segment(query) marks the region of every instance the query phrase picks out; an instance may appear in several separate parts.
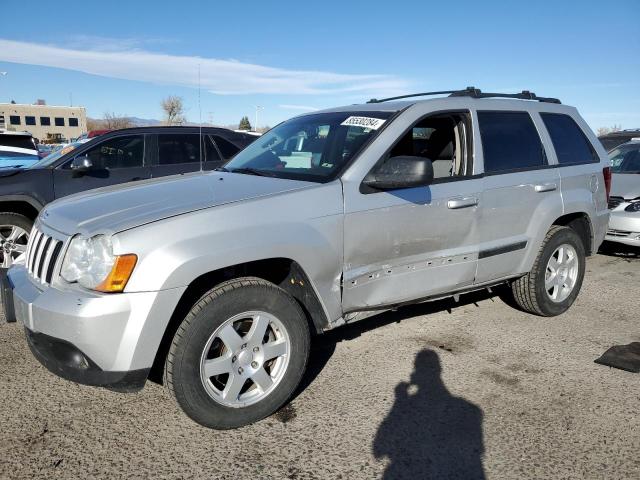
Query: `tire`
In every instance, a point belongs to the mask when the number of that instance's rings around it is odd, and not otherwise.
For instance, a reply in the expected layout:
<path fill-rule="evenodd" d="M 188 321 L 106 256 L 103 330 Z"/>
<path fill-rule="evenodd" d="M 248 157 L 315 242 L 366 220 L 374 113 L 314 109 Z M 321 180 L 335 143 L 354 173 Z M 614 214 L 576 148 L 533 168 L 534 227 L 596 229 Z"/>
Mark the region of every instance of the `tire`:
<path fill-rule="evenodd" d="M 511 291 L 515 304 L 524 311 L 541 316 L 554 316 L 562 314 L 573 304 L 580 290 L 583 281 L 585 269 L 585 249 L 582 241 L 575 231 L 569 227 L 559 226 L 553 226 L 548 232 L 543 241 L 532 269 L 529 273 L 512 282 Z M 552 264 L 558 267 L 557 255 L 562 255 L 568 258 L 574 254 L 574 262 L 565 259 L 566 266 L 553 269 Z M 563 253 L 558 253 L 560 248 L 564 248 Z M 556 263 L 551 261 L 552 255 Z M 555 282 L 562 284 L 553 286 Z M 573 272 L 574 265 L 577 270 Z M 550 284 L 551 288 L 547 289 Z"/>
<path fill-rule="evenodd" d="M 165 362 L 163 382 L 182 410 L 192 419 L 203 426 L 216 429 L 230 429 L 250 424 L 271 415 L 289 399 L 298 385 L 306 368 L 310 346 L 310 333 L 305 314 L 295 299 L 273 283 L 258 278 L 246 277 L 224 282 L 206 293 L 188 313 L 176 332 Z M 276 350 L 280 353 L 286 348 L 286 352 L 270 359 Z M 261 325 L 267 330 L 261 335 Z M 235 387 L 242 384 L 242 389 Z"/>
<path fill-rule="evenodd" d="M 33 225 L 33 221 L 23 215 L 15 213 L 3 212 L 0 215 L 0 268 L 9 268 L 17 257 L 26 250 L 27 242 Z"/>

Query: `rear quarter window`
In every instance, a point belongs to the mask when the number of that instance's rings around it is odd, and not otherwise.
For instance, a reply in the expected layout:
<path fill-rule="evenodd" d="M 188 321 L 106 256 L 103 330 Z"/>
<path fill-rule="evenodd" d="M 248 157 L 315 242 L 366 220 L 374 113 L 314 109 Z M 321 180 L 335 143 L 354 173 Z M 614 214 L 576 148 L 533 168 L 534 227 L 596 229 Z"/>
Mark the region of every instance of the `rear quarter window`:
<path fill-rule="evenodd" d="M 541 113 L 541 117 L 550 135 L 556 154 L 559 164 L 599 163 L 599 157 L 581 129 L 571 117 L 565 114 Z"/>
<path fill-rule="evenodd" d="M 478 111 L 479 126 L 484 156 L 484 173 L 497 173 L 530 169 L 544 166 L 547 164 L 543 146 L 532 119 L 527 112 Z"/>

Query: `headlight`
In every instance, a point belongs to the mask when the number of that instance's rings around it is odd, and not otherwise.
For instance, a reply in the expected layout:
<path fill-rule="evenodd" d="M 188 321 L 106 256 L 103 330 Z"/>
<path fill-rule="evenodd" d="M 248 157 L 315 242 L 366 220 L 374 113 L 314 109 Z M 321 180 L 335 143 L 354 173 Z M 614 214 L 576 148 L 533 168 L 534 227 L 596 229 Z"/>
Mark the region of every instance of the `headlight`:
<path fill-rule="evenodd" d="M 635 200 L 625 208 L 625 211 L 632 212 L 640 212 L 640 200 Z"/>
<path fill-rule="evenodd" d="M 113 255 L 111 239 L 103 234 L 89 238 L 77 235 L 71 241 L 66 253 L 61 270 L 61 276 L 67 281 L 72 283 L 76 282 L 86 288 L 104 292 L 122 292 L 135 266 L 137 259 L 136 255 L 131 254 L 118 256 Z"/>

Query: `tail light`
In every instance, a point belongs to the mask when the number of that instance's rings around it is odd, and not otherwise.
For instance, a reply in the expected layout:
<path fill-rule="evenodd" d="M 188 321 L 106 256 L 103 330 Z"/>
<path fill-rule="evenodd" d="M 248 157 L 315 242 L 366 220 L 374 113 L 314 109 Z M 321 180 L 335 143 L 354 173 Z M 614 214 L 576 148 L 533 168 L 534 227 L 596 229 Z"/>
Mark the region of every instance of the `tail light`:
<path fill-rule="evenodd" d="M 611 190 L 612 179 L 612 175 L 610 167 L 604 167 L 603 170 L 603 174 L 605 187 L 606 197 L 607 203 L 609 200 L 609 198 Z"/>

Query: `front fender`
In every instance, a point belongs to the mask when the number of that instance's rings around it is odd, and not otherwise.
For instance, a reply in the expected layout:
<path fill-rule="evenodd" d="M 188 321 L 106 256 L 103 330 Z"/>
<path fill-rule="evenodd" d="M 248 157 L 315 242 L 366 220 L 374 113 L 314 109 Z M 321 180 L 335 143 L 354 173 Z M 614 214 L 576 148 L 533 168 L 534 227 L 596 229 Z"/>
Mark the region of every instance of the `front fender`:
<path fill-rule="evenodd" d="M 249 262 L 273 258 L 286 258 L 297 262 L 306 273 L 329 319 L 333 320 L 341 316 L 340 282 L 342 267 L 342 191 L 339 183 L 321 185 L 315 188 L 201 210 L 139 227 L 114 235 L 114 250 L 116 254 L 136 253 L 140 259 L 126 288 L 126 292 L 153 291 L 184 287 L 200 276 L 210 272 Z"/>

